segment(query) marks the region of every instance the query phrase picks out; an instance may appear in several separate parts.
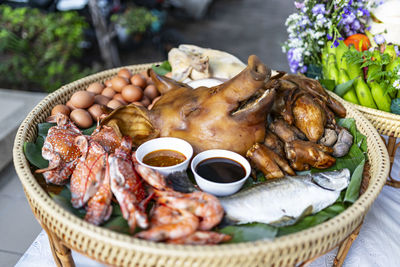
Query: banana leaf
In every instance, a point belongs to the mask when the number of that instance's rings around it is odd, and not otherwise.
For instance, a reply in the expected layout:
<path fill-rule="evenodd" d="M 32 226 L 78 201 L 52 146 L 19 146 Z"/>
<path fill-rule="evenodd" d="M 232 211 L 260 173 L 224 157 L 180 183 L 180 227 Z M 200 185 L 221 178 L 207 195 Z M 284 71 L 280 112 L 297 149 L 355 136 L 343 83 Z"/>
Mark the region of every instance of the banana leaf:
<path fill-rule="evenodd" d="M 232 243 L 245 242 L 260 240 L 260 239 L 267 240 L 271 240 L 275 238 L 278 232 L 278 228 L 266 224 L 258 223 L 250 223 L 252 224 L 247 224 L 231 226 L 228 226 L 218 230 L 218 232 L 230 235 L 233 237 L 228 243 Z"/>

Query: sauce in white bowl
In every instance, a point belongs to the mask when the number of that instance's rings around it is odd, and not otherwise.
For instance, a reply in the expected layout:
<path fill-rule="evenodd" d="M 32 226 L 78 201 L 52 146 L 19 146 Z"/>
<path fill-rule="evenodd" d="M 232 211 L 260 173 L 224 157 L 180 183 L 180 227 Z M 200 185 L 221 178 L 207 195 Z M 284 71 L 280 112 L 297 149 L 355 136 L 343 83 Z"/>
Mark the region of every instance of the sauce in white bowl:
<path fill-rule="evenodd" d="M 189 165 L 190 160 L 193 154 L 193 149 L 191 145 L 186 141 L 182 139 L 171 137 L 163 137 L 150 140 L 140 145 L 136 151 L 135 156 L 137 161 L 142 165 L 150 168 L 166 176 L 171 173 L 179 171 L 186 171 Z M 184 156 L 184 160 L 175 161 L 178 163 L 171 166 L 163 166 L 163 164 L 158 164 L 162 166 L 155 166 L 149 165 L 143 162 L 143 159 L 151 153 L 155 152 L 160 150 L 176 152 Z M 165 156 L 161 154 L 161 157 Z"/>
<path fill-rule="evenodd" d="M 217 149 L 207 150 L 200 153 L 194 157 L 191 164 L 191 168 L 198 186 L 205 192 L 218 196 L 227 196 L 236 193 L 243 185 L 251 173 L 251 168 L 249 162 L 242 156 L 232 151 Z"/>

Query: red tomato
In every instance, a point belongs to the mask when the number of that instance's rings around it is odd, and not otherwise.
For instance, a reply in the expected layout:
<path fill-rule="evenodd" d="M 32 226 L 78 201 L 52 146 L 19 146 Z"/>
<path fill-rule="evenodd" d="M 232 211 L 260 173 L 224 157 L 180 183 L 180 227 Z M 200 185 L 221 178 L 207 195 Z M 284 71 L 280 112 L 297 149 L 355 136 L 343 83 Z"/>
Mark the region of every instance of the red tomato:
<path fill-rule="evenodd" d="M 348 37 L 344 40 L 344 42 L 348 47 L 352 43 L 359 52 L 360 45 L 359 44 L 362 40 L 362 44 L 361 49 L 363 51 L 368 50 L 368 49 L 371 45 L 369 40 L 367 36 L 363 34 L 355 34 Z"/>

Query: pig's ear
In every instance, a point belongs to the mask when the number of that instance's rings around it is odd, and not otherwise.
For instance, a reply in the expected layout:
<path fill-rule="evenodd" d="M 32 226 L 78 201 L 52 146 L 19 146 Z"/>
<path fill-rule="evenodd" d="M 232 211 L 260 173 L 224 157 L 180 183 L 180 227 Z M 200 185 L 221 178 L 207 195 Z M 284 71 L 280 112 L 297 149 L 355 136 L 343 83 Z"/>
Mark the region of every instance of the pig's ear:
<path fill-rule="evenodd" d="M 166 77 L 166 76 L 159 75 L 152 69 L 148 69 L 148 73 L 154 83 L 155 86 L 160 93 L 160 94 L 164 94 L 172 90 L 184 87 L 191 89 L 192 89 L 189 85 L 174 80 L 174 79 Z"/>

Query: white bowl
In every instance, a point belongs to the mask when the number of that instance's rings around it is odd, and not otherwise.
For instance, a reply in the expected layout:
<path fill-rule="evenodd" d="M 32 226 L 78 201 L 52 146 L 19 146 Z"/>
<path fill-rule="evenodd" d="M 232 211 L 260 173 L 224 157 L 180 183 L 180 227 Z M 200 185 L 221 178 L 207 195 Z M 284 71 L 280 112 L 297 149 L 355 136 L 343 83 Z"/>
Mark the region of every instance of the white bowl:
<path fill-rule="evenodd" d="M 163 138 L 158 138 L 150 140 L 140 145 L 136 151 L 135 156 L 138 162 L 142 165 L 150 168 L 166 176 L 171 173 L 178 171 L 185 171 L 188 167 L 191 158 L 193 154 L 193 148 L 189 143 L 184 140 L 178 138 L 170 137 L 161 137 Z M 186 160 L 178 164 L 172 166 L 162 167 L 157 167 L 149 165 L 143 163 L 143 159 L 147 154 L 157 150 L 161 150 L 166 149 L 173 150 L 177 151 L 183 154 L 186 158 Z"/>
<path fill-rule="evenodd" d="M 212 194 L 216 196 L 227 196 L 236 193 L 243 185 L 249 176 L 251 172 L 251 168 L 249 162 L 241 155 L 231 151 L 218 149 L 214 149 L 212 150 L 207 150 L 200 153 L 193 158 L 191 165 L 191 169 L 194 175 L 194 177 L 199 187 L 204 191 L 208 193 Z M 230 183 L 219 183 L 210 181 L 200 176 L 196 171 L 196 166 L 205 159 L 220 157 L 231 159 L 241 164 L 245 169 L 245 177 L 238 181 Z"/>

